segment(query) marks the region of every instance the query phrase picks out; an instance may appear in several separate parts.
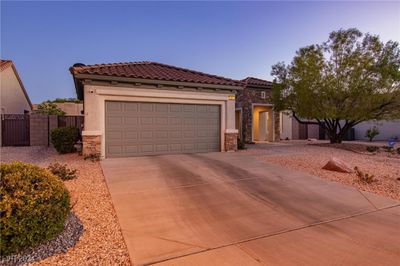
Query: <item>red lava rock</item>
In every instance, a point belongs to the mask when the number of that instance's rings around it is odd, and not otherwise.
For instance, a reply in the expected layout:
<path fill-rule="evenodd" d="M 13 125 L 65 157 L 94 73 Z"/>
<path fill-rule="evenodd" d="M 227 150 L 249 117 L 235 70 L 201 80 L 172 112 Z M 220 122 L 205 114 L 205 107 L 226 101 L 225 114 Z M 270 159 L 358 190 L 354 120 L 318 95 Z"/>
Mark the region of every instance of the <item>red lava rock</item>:
<path fill-rule="evenodd" d="M 345 173 L 352 173 L 353 171 L 346 163 L 335 157 L 332 157 L 327 163 L 326 165 L 321 168 L 323 169 L 333 171 L 335 171 Z"/>

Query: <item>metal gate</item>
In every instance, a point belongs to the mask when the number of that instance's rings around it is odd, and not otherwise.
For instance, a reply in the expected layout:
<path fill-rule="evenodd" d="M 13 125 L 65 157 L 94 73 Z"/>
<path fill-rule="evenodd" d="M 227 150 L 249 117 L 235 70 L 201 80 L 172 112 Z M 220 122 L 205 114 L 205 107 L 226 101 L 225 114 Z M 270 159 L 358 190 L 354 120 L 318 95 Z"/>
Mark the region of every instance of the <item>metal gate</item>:
<path fill-rule="evenodd" d="M 29 115 L 23 114 L 1 114 L 1 128 L 2 146 L 30 146 L 30 122 Z"/>

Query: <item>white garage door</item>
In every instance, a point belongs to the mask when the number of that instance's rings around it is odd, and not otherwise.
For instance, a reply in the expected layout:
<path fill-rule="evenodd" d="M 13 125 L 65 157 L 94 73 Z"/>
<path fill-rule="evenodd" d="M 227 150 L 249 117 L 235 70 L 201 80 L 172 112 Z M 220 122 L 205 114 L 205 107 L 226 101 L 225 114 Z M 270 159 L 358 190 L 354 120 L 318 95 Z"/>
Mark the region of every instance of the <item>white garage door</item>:
<path fill-rule="evenodd" d="M 106 157 L 121 157 L 164 154 L 205 152 L 220 151 L 220 130 L 221 126 L 219 105 L 205 105 L 165 103 L 125 102 L 106 101 L 106 128 L 105 137 Z"/>

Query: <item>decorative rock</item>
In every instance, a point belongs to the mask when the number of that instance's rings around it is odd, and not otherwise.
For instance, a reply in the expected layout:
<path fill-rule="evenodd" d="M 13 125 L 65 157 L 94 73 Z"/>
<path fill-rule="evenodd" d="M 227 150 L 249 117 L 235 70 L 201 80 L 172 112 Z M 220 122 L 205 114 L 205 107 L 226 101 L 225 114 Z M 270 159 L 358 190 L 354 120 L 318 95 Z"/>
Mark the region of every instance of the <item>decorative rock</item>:
<path fill-rule="evenodd" d="M 59 253 L 64 253 L 68 251 L 68 249 L 75 246 L 83 232 L 83 226 L 80 220 L 75 214 L 71 212 L 66 219 L 64 229 L 56 238 L 48 241 L 36 247 L 28 248 L 18 253 L 12 255 L 6 256 L 0 256 L 0 265 L 9 266 L 17 266 L 26 264 L 41 260 Z"/>
<path fill-rule="evenodd" d="M 332 157 L 322 169 L 323 169 L 331 171 L 335 171 L 345 173 L 352 173 L 353 171 L 350 167 L 350 166 L 346 164 L 346 163 L 335 157 Z"/>

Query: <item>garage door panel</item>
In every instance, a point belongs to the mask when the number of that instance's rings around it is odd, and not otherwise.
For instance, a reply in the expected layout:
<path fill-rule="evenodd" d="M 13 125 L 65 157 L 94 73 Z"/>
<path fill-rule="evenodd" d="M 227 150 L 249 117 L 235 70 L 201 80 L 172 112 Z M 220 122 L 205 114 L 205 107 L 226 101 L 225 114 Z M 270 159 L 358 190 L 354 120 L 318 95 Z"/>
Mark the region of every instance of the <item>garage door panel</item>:
<path fill-rule="evenodd" d="M 170 133 L 166 130 L 162 131 L 158 131 L 154 132 L 157 139 L 160 140 L 168 140 L 169 134 L 167 133 Z"/>
<path fill-rule="evenodd" d="M 139 109 L 142 114 L 142 112 L 146 113 L 153 112 L 153 108 L 154 104 L 152 103 L 139 103 Z M 129 104 L 131 103 L 127 103 L 125 104 Z"/>
<path fill-rule="evenodd" d="M 172 114 L 177 113 L 181 113 L 182 111 L 182 105 L 176 104 L 172 104 L 170 105 L 169 106 L 169 112 Z"/>
<path fill-rule="evenodd" d="M 124 126 L 130 127 L 137 126 L 138 124 L 139 118 L 134 116 L 125 116 L 123 122 L 124 120 Z"/>
<path fill-rule="evenodd" d="M 129 113 L 130 112 L 137 112 L 138 110 L 138 103 L 124 103 L 123 106 L 124 111 Z"/>
<path fill-rule="evenodd" d="M 187 105 L 183 104 L 182 106 L 182 110 L 183 112 L 187 112 L 194 113 L 196 110 L 195 105 Z"/>
<path fill-rule="evenodd" d="M 141 127 L 142 125 L 144 126 L 149 125 L 153 125 L 153 118 L 151 117 L 141 117 L 140 119 L 140 123 Z"/>
<path fill-rule="evenodd" d="M 216 105 L 206 105 L 184 104 L 127 102 L 106 102 L 106 157 L 113 157 L 135 156 L 160 154 L 220 151 L 220 106 Z"/>
<path fill-rule="evenodd" d="M 106 102 L 106 108 L 109 113 L 116 112 L 121 112 L 123 107 L 123 103 L 121 102 Z"/>
<path fill-rule="evenodd" d="M 125 130 L 123 136 L 124 136 L 124 140 L 129 141 L 137 141 L 138 139 L 138 132 L 136 131 Z"/>
<path fill-rule="evenodd" d="M 166 117 L 156 117 L 155 120 L 155 125 L 161 126 L 161 125 L 163 126 L 167 126 L 168 124 L 168 118 Z"/>
<path fill-rule="evenodd" d="M 159 144 L 155 145 L 156 149 L 156 152 L 168 152 L 168 144 Z"/>
<path fill-rule="evenodd" d="M 139 141 L 142 140 L 146 140 L 153 139 L 154 135 L 153 137 L 153 132 L 151 131 L 143 131 L 138 134 L 140 134 L 140 138 Z"/>

